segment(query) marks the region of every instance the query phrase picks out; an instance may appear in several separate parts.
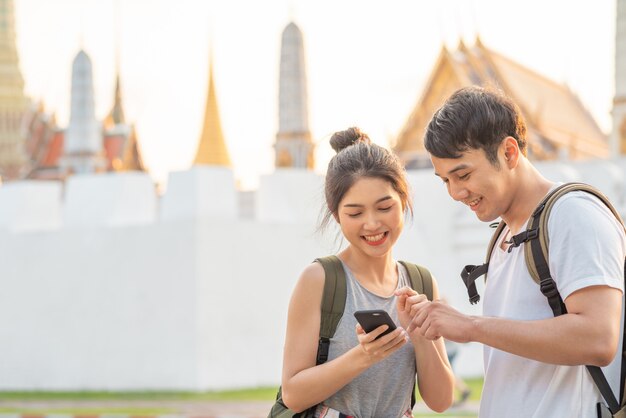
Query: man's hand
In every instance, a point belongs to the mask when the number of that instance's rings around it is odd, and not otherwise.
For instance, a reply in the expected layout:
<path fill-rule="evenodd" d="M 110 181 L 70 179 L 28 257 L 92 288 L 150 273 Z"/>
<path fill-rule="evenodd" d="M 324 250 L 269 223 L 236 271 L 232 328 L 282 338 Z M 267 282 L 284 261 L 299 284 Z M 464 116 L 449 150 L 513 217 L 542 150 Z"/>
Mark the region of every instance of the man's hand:
<path fill-rule="evenodd" d="M 473 325 L 473 318 L 461 313 L 442 301 L 436 301 L 416 304 L 411 308 L 415 313 L 410 325 L 406 328 L 409 333 L 415 329 L 419 329 L 420 334 L 426 338 L 432 340 L 442 337 L 449 340 L 463 343 L 471 341 L 471 332 Z"/>

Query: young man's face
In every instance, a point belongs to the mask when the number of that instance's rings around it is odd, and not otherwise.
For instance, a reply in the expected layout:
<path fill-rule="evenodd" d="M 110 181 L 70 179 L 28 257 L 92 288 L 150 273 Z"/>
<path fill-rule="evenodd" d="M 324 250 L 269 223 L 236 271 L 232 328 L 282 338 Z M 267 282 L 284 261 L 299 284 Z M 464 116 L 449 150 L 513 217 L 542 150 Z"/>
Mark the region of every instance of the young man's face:
<path fill-rule="evenodd" d="M 485 152 L 481 149 L 474 149 L 463 152 L 461 157 L 456 159 L 431 157 L 435 172 L 445 183 L 449 193 L 452 198 L 465 204 L 472 210 L 481 221 L 489 222 L 494 220 L 506 212 L 510 203 L 510 195 L 507 191 L 510 178 L 509 171 L 504 163 L 504 158 L 498 152 L 499 167 L 497 167 L 487 159 Z"/>

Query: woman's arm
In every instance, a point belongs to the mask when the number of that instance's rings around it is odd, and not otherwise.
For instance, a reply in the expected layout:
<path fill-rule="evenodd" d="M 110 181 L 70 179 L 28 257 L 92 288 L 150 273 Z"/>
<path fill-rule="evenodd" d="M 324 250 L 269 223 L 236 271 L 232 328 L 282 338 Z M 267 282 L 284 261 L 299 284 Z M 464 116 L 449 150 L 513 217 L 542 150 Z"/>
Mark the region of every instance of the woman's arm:
<path fill-rule="evenodd" d="M 359 344 L 341 356 L 316 367 L 316 358 L 321 318 L 321 305 L 325 276 L 323 268 L 319 263 L 313 263 L 304 270 L 293 292 L 289 307 L 284 353 L 282 383 L 282 393 L 284 404 L 294 411 L 299 412 L 323 401 L 328 398 L 373 364 L 387 357 L 401 347 L 407 340 L 406 333 L 401 328 L 375 341 L 373 340 L 387 328 L 381 327 L 368 334 L 358 329 Z"/>
<path fill-rule="evenodd" d="M 409 333 L 415 352 L 416 359 L 418 387 L 421 395 L 428 407 L 437 412 L 443 412 L 452 405 L 454 398 L 454 375 L 448 361 L 443 340 L 440 338 L 433 341 L 427 339 L 421 335 L 418 328 Z M 400 321 L 403 327 L 410 330 L 409 326 L 414 314 L 410 308 L 415 304 L 427 302 L 426 296 L 417 294 L 413 289 L 403 288 L 398 293 L 398 310 Z M 433 299 L 437 300 L 439 296 L 437 282 L 433 277 Z"/>

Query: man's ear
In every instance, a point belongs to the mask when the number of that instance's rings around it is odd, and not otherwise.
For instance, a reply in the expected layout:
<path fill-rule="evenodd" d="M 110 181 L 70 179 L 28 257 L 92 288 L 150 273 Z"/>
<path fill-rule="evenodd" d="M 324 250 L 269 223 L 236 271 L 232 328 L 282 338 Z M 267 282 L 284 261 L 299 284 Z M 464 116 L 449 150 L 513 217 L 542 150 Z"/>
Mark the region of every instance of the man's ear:
<path fill-rule="evenodd" d="M 506 167 L 513 168 L 517 166 L 521 153 L 519 146 L 516 139 L 508 135 L 503 141 L 503 150 Z"/>

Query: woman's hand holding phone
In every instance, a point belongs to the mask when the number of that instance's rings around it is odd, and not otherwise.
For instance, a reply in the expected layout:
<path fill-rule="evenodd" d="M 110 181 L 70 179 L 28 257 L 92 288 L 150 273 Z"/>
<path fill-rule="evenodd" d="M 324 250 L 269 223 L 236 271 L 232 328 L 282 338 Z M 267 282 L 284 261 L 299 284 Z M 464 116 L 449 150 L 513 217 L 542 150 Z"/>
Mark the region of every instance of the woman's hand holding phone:
<path fill-rule="evenodd" d="M 385 311 L 366 311 L 362 316 L 363 311 L 354 313 L 360 323 L 356 325 L 357 336 L 361 349 L 366 356 L 368 364 L 371 365 L 378 362 L 392 354 L 408 342 L 408 335 L 403 328 L 395 328 L 395 326 Z M 378 313 L 383 312 L 385 316 L 382 321 L 375 317 L 373 313 Z M 365 332 L 364 326 L 371 331 Z M 378 325 L 374 328 L 372 329 L 373 325 Z M 380 326 L 376 322 L 382 323 Z"/>

